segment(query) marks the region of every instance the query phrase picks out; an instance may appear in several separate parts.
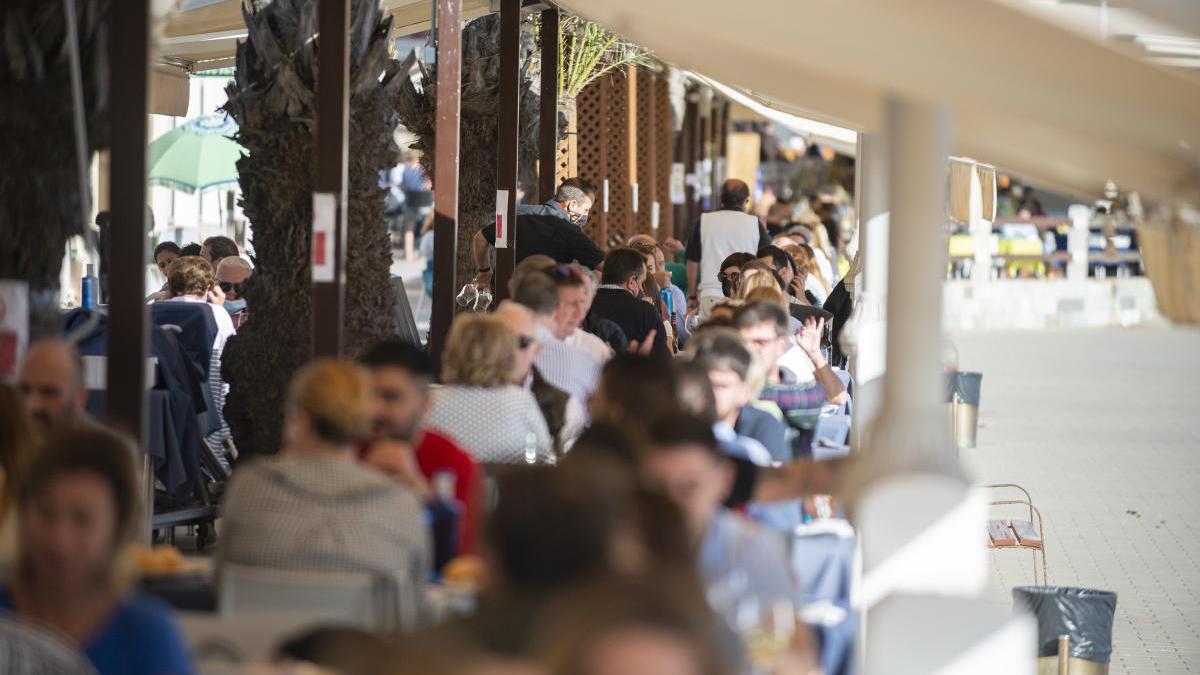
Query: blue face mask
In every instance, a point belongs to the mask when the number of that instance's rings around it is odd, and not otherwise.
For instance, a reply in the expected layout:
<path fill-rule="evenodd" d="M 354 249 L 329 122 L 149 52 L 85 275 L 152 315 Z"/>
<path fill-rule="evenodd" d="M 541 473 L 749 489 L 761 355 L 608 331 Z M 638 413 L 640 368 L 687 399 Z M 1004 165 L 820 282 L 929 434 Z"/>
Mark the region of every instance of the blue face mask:
<path fill-rule="evenodd" d="M 224 308 L 231 314 L 241 311 L 247 307 L 247 302 L 243 299 L 237 299 L 235 300 L 226 300 L 224 303 Z"/>

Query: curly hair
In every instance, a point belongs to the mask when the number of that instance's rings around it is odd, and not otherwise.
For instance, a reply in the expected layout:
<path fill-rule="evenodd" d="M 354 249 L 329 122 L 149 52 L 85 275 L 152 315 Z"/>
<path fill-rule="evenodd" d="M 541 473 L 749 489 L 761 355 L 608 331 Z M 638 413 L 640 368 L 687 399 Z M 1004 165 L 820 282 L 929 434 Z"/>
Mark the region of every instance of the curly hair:
<path fill-rule="evenodd" d="M 442 356 L 442 374 L 444 383 L 493 388 L 509 384 L 516 366 L 517 337 L 501 320 L 491 315 L 460 314 L 453 323 Z"/>
<path fill-rule="evenodd" d="M 204 258 L 197 256 L 184 256 L 173 261 L 167 269 L 168 290 L 170 297 L 198 295 L 203 295 L 215 285 L 215 274 L 212 264 Z"/>

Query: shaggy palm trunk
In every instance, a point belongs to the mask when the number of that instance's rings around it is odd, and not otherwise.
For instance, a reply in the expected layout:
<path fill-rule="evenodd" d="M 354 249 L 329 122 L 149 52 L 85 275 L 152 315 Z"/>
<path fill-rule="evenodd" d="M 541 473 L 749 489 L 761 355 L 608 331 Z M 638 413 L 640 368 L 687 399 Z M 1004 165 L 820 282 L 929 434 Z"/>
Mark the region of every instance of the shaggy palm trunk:
<path fill-rule="evenodd" d="M 32 336 L 60 331 L 58 316 L 59 275 L 67 241 L 73 236 L 85 234 L 84 213 L 90 203 L 79 180 L 63 3 L 40 0 L 7 0 L 0 15 L 0 42 L 4 47 L 4 58 L 0 62 L 0 153 L 5 167 L 0 173 L 0 279 L 18 279 L 30 283 Z M 83 80 L 83 98 L 89 157 L 93 151 L 107 144 L 107 22 L 110 0 L 76 0 L 78 41 Z"/>
<path fill-rule="evenodd" d="M 222 372 L 231 387 L 224 413 L 240 450 L 247 454 L 274 453 L 280 446 L 286 387 L 293 373 L 312 356 L 311 245 L 312 196 L 315 176 L 314 131 L 315 70 L 318 45 L 314 45 L 317 1 L 311 0 L 276 0 L 246 14 L 248 40 L 239 46 L 235 80 L 228 88 L 227 110 L 239 124 L 237 139 L 249 153 L 238 162 L 243 210 L 252 226 L 256 268 L 244 291 L 252 317 L 225 348 Z M 353 0 L 351 36 L 351 94 L 345 313 L 346 349 L 352 356 L 374 342 L 396 334 L 395 298 L 389 285 L 391 254 L 378 175 L 394 161 L 396 150 L 392 138 L 397 116 L 391 104 L 398 84 L 397 63 L 387 54 L 391 20 L 384 21 L 376 1 Z M 324 316 L 316 320 L 335 321 L 340 317 Z"/>
<path fill-rule="evenodd" d="M 460 174 L 457 278 L 461 284 L 475 274 L 475 265 L 471 252 L 471 241 L 477 229 L 493 220 L 496 184 L 499 65 L 499 17 L 492 15 L 472 21 L 463 29 L 460 137 Z M 518 167 L 518 183 L 528 197 L 535 194 L 538 122 L 537 68 L 531 23 L 522 24 L 520 117 Z M 436 96 L 436 81 L 434 71 L 423 72 L 420 90 L 407 79 L 399 91 L 397 106 L 402 123 L 417 138 L 412 147 L 421 152 L 421 164 L 428 174 L 432 176 L 436 141 L 434 127 L 434 103 Z"/>

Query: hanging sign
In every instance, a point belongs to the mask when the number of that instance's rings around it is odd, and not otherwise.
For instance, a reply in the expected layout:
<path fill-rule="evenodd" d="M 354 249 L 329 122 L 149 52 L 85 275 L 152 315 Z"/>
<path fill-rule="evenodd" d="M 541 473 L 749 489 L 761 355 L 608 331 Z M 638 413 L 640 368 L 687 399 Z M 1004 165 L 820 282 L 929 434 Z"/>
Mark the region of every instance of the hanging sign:
<path fill-rule="evenodd" d="M 334 248 L 336 208 L 336 196 L 332 193 L 313 193 L 312 251 L 312 279 L 313 283 L 330 282 L 335 281 Z"/>
<path fill-rule="evenodd" d="M 651 203 L 651 228 L 656 231 L 658 230 L 660 221 L 660 204 L 657 200 Z"/>
<path fill-rule="evenodd" d="M 496 195 L 495 220 L 496 227 L 495 234 L 495 248 L 499 249 L 504 248 L 508 248 L 509 230 L 512 224 L 508 222 L 508 198 L 509 192 L 506 190 L 497 190 Z"/>
<path fill-rule="evenodd" d="M 672 204 L 684 204 L 686 199 L 685 186 L 685 168 L 683 162 L 676 162 L 671 165 L 670 184 L 670 200 Z"/>
<path fill-rule="evenodd" d="M 636 214 L 638 211 L 638 206 L 639 196 L 638 183 L 634 182 L 632 185 L 632 211 Z"/>

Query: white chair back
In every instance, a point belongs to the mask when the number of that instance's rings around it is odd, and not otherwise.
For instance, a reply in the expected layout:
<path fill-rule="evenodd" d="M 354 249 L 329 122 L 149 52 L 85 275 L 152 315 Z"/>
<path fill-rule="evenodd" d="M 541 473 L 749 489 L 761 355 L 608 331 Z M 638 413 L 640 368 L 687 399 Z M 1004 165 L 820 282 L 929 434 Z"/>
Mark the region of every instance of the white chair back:
<path fill-rule="evenodd" d="M 266 613 L 305 617 L 314 623 L 351 626 L 374 630 L 389 630 L 413 627 L 418 613 L 416 590 L 390 576 L 358 573 L 303 572 L 222 564 L 220 571 L 219 607 L 222 616 L 235 617 Z"/>

